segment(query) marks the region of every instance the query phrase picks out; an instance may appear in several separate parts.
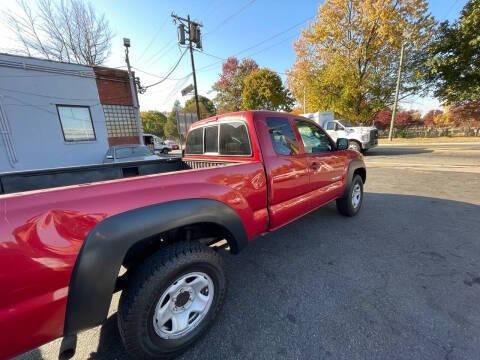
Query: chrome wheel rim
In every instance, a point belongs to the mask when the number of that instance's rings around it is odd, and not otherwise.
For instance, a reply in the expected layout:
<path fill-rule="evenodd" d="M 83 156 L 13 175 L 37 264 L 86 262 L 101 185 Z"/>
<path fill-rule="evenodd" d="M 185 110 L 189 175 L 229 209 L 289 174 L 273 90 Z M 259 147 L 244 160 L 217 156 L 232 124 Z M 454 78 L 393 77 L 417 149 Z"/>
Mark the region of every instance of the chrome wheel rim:
<path fill-rule="evenodd" d="M 348 148 L 352 150 L 359 151 L 359 146 L 355 143 L 351 142 L 353 143 L 350 143 Z"/>
<path fill-rule="evenodd" d="M 354 208 L 356 208 L 360 205 L 362 193 L 361 192 L 361 188 L 360 184 L 356 183 L 353 188 L 352 195 L 352 204 Z"/>
<path fill-rule="evenodd" d="M 186 335 L 195 329 L 201 322 L 207 314 L 212 304 L 214 295 L 214 285 L 212 279 L 206 274 L 202 272 L 193 272 L 181 276 L 168 287 L 162 295 L 156 306 L 153 318 L 154 329 L 157 335 L 164 339 L 177 339 Z"/>

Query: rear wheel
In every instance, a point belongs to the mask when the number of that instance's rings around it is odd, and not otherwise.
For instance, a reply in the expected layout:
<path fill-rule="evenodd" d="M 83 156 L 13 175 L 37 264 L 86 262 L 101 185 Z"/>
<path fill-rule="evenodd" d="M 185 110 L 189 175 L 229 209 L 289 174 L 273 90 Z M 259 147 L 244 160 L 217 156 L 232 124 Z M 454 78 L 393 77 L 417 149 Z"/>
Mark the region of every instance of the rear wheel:
<path fill-rule="evenodd" d="M 135 269 L 129 280 L 129 284 L 121 296 L 118 316 L 120 332 L 126 348 L 133 358 L 150 359 L 156 358 L 164 359 L 176 356 L 183 352 L 199 338 L 213 321 L 220 308 L 224 298 L 226 289 L 226 281 L 220 256 L 210 248 L 195 242 L 181 242 L 170 245 L 148 258 L 146 262 Z"/>
<path fill-rule="evenodd" d="M 164 148 L 164 150 L 163 148 L 161 152 L 164 154 L 168 154 L 169 153 L 169 149 L 168 148 Z"/>
<path fill-rule="evenodd" d="M 363 183 L 362 179 L 360 175 L 355 175 L 345 197 L 336 200 L 337 209 L 342 215 L 351 217 L 356 215 L 359 211 L 361 207 L 363 200 Z"/>

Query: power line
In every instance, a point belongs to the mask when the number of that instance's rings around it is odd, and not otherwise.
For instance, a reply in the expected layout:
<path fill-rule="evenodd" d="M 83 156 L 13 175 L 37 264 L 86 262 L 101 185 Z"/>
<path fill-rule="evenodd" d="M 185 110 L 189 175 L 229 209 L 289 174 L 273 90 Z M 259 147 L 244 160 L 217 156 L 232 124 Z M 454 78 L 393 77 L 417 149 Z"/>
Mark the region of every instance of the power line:
<path fill-rule="evenodd" d="M 150 64 L 159 60 L 167 54 L 173 49 L 176 44 L 176 42 L 177 41 L 173 40 L 169 42 L 164 46 L 157 52 L 153 55 L 150 58 L 145 64 L 145 65 Z"/>
<path fill-rule="evenodd" d="M 160 26 L 150 41 L 147 46 L 139 57 L 137 61 L 140 62 L 144 55 L 147 53 L 151 46 L 158 36 L 163 28 L 166 24 L 169 18 L 169 16 L 167 16 L 164 21 Z"/>
<path fill-rule="evenodd" d="M 150 76 L 155 77 L 159 79 L 175 80 L 176 81 L 184 79 L 184 77 L 178 78 L 166 78 L 165 75 L 160 75 L 149 72 L 146 71 L 136 67 L 131 67 L 135 70 Z M 190 74 L 186 75 L 189 76 Z"/>
<path fill-rule="evenodd" d="M 237 56 L 247 51 L 255 48 L 262 45 L 267 42 L 276 38 L 286 33 L 299 26 L 312 19 L 314 17 L 310 17 L 306 19 L 293 25 L 288 28 L 277 33 L 253 45 L 243 49 L 231 56 Z M 205 70 L 220 63 L 226 59 L 222 59 L 222 60 L 215 62 L 199 68 L 199 69 L 196 70 L 199 71 Z"/>
<path fill-rule="evenodd" d="M 454 0 L 452 4 L 447 11 L 447 12 L 444 17 L 446 18 L 444 19 L 447 19 L 451 12 L 457 4 L 458 2 L 458 0 Z"/>
<path fill-rule="evenodd" d="M 149 88 L 157 85 L 163 82 L 168 79 L 168 78 L 176 69 L 180 63 L 187 50 L 185 50 L 181 55 L 178 60 L 177 62 L 162 80 L 159 80 L 158 82 L 148 85 L 143 88 L 145 90 Z"/>
<path fill-rule="evenodd" d="M 298 35 L 294 35 L 284 39 L 271 45 L 256 52 L 246 55 L 243 59 L 262 53 L 268 50 L 285 42 L 291 40 L 297 36 Z M 222 61 L 226 61 L 228 59 L 203 51 L 201 53 L 208 56 L 218 59 Z M 276 72 L 280 74 L 286 74 L 284 73 Z"/>
<path fill-rule="evenodd" d="M 232 14 L 230 15 L 214 27 L 211 31 L 207 32 L 204 36 L 205 37 L 213 33 L 217 30 L 235 17 L 237 16 L 254 3 L 257 0 L 250 0 L 249 2 L 245 4 L 240 8 Z"/>

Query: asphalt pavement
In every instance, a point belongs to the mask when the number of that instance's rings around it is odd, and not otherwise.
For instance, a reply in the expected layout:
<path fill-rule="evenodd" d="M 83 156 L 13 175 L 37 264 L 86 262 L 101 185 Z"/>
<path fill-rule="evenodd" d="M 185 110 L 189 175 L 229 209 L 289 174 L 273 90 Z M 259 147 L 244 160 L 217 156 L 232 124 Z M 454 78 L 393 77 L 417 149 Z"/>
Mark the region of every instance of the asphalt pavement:
<path fill-rule="evenodd" d="M 346 218 L 337 214 L 333 203 L 275 232 L 255 241 L 238 256 L 224 254 L 229 287 L 224 307 L 212 329 L 180 359 L 480 359 L 480 144 L 450 145 L 380 147 L 372 150 L 366 157 L 368 170 L 365 199 L 361 213 L 356 218 Z M 114 302 L 108 321 L 102 326 L 83 333 L 79 337 L 76 359 L 127 359 L 117 329 Z M 19 357 L 23 359 L 55 359 L 58 353 L 59 340 Z"/>

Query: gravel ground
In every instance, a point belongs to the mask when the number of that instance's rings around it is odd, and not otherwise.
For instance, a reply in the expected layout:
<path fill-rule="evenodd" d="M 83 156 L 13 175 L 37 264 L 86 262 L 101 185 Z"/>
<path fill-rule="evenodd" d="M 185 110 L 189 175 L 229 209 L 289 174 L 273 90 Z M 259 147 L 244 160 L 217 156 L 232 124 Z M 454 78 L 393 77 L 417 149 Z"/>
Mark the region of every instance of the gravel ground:
<path fill-rule="evenodd" d="M 478 359 L 480 344 L 480 190 L 480 145 L 406 146 L 373 149 L 366 158 L 368 170 L 364 207 L 356 218 L 345 218 L 338 215 L 333 203 L 275 232 L 257 240 L 237 257 L 225 254 L 226 270 L 230 282 L 227 299 L 218 319 L 206 336 L 184 355 L 183 359 L 419 359 Z M 75 359 L 127 359 L 118 334 L 114 301 L 108 321 L 103 326 L 81 333 Z M 19 359 L 55 359 L 58 353 L 59 340 L 23 355 Z"/>

